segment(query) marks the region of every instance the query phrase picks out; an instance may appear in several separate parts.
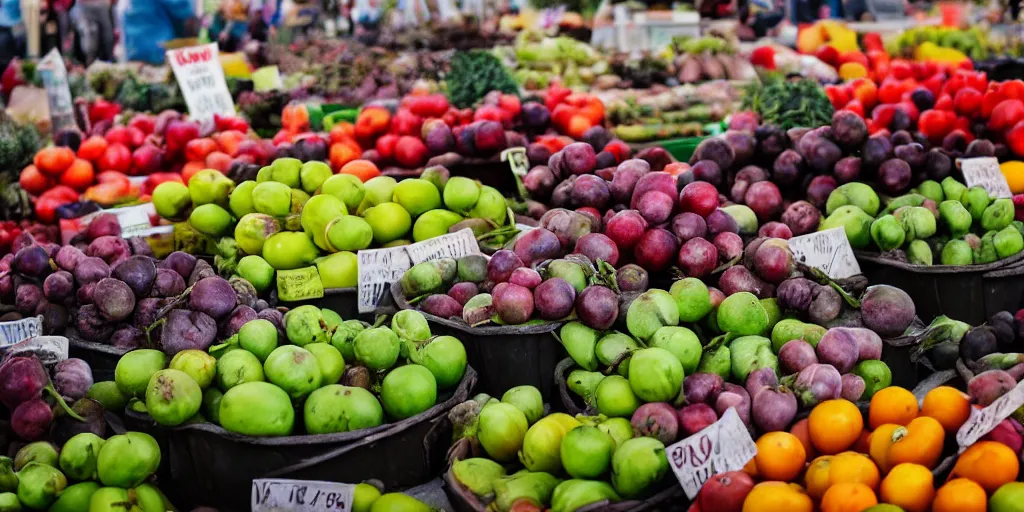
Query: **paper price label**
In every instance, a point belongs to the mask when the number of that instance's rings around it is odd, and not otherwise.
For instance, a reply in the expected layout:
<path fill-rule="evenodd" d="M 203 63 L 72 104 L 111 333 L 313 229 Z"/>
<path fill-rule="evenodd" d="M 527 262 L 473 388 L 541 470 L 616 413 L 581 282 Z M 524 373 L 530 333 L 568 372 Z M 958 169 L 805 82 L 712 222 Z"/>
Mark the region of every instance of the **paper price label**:
<path fill-rule="evenodd" d="M 1024 404 L 1024 380 L 1011 390 L 980 411 L 972 410 L 969 418 L 957 432 L 956 439 L 961 452 L 991 431 L 1004 419 L 1008 417 L 1015 411 Z"/>
<path fill-rule="evenodd" d="M 149 218 L 156 215 L 155 208 L 151 203 L 145 203 L 140 205 L 128 207 L 116 208 L 103 210 L 84 216 L 80 220 L 80 225 L 84 227 L 88 225 L 99 216 L 103 214 L 112 214 L 116 216 L 121 229 L 121 234 L 122 238 L 129 238 L 137 236 L 144 236 L 144 233 L 153 228 Z"/>
<path fill-rule="evenodd" d="M 995 157 L 978 157 L 976 158 L 957 159 L 957 166 L 962 170 L 967 187 L 982 186 L 992 197 L 1001 198 L 1012 198 L 1012 193 L 1005 178 L 1000 169 L 998 161 Z"/>
<path fill-rule="evenodd" d="M 310 512 L 347 511 L 351 510 L 354 494 L 355 485 L 330 482 L 277 479 L 255 479 L 252 484 L 252 493 L 251 508 L 253 512 Z"/>
<path fill-rule="evenodd" d="M 42 316 L 38 316 L 10 322 L 0 322 L 0 349 L 14 345 L 25 340 L 42 335 Z"/>
<path fill-rule="evenodd" d="M 796 260 L 810 267 L 818 268 L 826 273 L 831 279 L 841 279 L 860 274 L 861 271 L 843 227 L 826 230 L 791 238 L 788 243 Z"/>
<path fill-rule="evenodd" d="M 214 114 L 227 115 L 236 115 L 235 107 L 226 83 L 223 69 L 220 62 L 217 43 L 215 43 L 166 51 L 167 60 L 170 64 L 188 107 L 190 117 L 201 122 L 212 120 Z"/>
<path fill-rule="evenodd" d="M 40 62 L 37 70 L 40 74 L 47 93 L 52 129 L 54 133 L 62 129 L 77 127 L 74 116 L 73 104 L 67 79 L 67 70 L 62 56 L 56 49 L 52 49 Z"/>
<path fill-rule="evenodd" d="M 693 499 L 707 480 L 716 474 L 742 469 L 757 453 L 756 445 L 733 407 L 729 409 L 718 421 L 689 437 L 669 446 L 666 450 L 671 468 L 689 498 Z"/>
<path fill-rule="evenodd" d="M 406 249 L 412 264 L 443 258 L 458 258 L 472 254 L 482 254 L 472 229 L 466 228 L 456 232 L 433 238 L 407 246 Z"/>
<path fill-rule="evenodd" d="M 279 299 L 286 302 L 294 302 L 324 297 L 324 288 L 316 266 L 311 266 L 292 270 L 281 270 L 276 272 L 276 279 Z"/>
<path fill-rule="evenodd" d="M 36 355 L 43 364 L 49 366 L 65 360 L 69 357 L 69 343 L 67 338 L 62 336 L 35 336 L 8 347 L 5 352 L 8 354 L 13 354 L 30 353 Z"/>
<path fill-rule="evenodd" d="M 501 162 L 508 162 L 513 174 L 521 178 L 525 176 L 529 170 L 529 163 L 525 147 L 514 147 L 502 151 L 500 155 Z"/>
<path fill-rule="evenodd" d="M 400 279 L 406 270 L 413 266 L 410 257 L 404 246 L 384 249 L 364 250 L 358 251 L 358 308 L 360 313 L 369 313 L 375 310 L 381 297 L 392 283 Z"/>

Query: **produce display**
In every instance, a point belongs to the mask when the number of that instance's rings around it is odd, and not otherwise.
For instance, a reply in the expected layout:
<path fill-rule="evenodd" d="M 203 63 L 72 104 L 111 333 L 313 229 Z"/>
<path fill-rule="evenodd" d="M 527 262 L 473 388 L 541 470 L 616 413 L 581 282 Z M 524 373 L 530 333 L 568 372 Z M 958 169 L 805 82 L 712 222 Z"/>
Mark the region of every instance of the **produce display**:
<path fill-rule="evenodd" d="M 1024 306 L 1019 294 L 1024 223 L 1024 81 L 1006 73 L 1020 36 L 968 16 L 967 28 L 920 23 L 884 36 L 831 19 L 801 25 L 787 47 L 788 26 L 777 36 L 740 44 L 748 29 L 667 38 L 650 23 L 608 25 L 556 9 L 497 17 L 485 11 L 398 29 L 392 19 L 410 13 L 384 5 L 380 26 L 358 25 L 352 38 L 281 34 L 219 54 L 236 115 L 192 115 L 169 66 L 66 63 L 74 125 L 50 118 L 47 71 L 32 60 L 15 60 L 0 77 L 0 185 L 0 511 L 245 510 L 251 501 L 291 511 L 260 479 L 297 479 L 286 500 L 366 512 L 454 510 L 530 511 L 669 509 L 704 511 L 1012 512 L 1020 509 Z M 834 266 L 847 243 L 863 272 Z M 600 47 L 609 40 L 658 46 L 621 52 Z"/>

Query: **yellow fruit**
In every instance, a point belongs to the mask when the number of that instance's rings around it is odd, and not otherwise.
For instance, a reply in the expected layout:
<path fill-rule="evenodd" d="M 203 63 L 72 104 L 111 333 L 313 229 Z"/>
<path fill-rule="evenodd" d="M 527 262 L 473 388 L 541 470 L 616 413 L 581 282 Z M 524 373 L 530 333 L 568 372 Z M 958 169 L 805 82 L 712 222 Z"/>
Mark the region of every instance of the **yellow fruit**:
<path fill-rule="evenodd" d="M 1024 162 L 1018 161 L 1008 161 L 1000 165 L 1000 169 L 1006 180 L 1012 193 L 1015 194 L 1024 193 Z"/>

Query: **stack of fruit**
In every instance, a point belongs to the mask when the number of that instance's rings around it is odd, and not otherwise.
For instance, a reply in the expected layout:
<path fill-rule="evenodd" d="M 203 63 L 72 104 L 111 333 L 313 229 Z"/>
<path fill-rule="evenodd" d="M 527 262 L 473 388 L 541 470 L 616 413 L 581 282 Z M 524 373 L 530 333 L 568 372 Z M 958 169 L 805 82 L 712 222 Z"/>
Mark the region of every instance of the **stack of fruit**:
<path fill-rule="evenodd" d="M 117 364 L 114 383 L 123 394 L 134 399 L 127 406 L 137 412 L 145 412 L 159 424 L 172 427 L 201 417 L 233 433 L 255 436 L 285 436 L 300 432 L 307 434 L 346 432 L 383 425 L 386 418 L 396 422 L 419 414 L 436 405 L 437 395 L 460 384 L 467 365 L 465 351 L 460 341 L 450 336 L 433 337 L 425 318 L 416 311 L 401 312 L 392 319 L 391 327 L 371 327 L 356 320 L 344 321 L 334 312 L 306 305 L 272 317 L 249 320 L 225 342 L 206 351 L 202 348 L 178 350 L 168 362 L 166 353 L 143 348 L 125 354 Z M 302 426 L 295 426 L 295 407 L 301 407 Z"/>

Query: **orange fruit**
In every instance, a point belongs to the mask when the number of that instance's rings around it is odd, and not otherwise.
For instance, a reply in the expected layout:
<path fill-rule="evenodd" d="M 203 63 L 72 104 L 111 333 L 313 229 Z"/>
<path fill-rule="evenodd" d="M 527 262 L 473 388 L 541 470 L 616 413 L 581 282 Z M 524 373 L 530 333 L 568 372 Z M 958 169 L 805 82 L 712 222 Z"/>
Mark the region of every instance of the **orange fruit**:
<path fill-rule="evenodd" d="M 825 493 L 820 504 L 820 512 L 860 512 L 879 503 L 874 491 L 869 486 L 859 483 L 840 483 L 830 487 Z"/>
<path fill-rule="evenodd" d="M 806 470 L 804 477 L 804 481 L 807 494 L 816 500 L 821 499 L 824 494 L 829 487 L 831 463 L 834 456 L 830 455 L 826 455 L 817 457 L 811 461 Z"/>
<path fill-rule="evenodd" d="M 94 183 L 95 173 L 92 164 L 86 160 L 80 158 L 76 158 L 70 167 L 60 175 L 59 183 L 70 187 L 80 192 L 86 189 Z"/>
<path fill-rule="evenodd" d="M 775 481 L 768 481 L 757 484 L 746 497 L 743 504 L 742 512 L 813 512 L 813 503 L 810 497 L 798 485 Z"/>
<path fill-rule="evenodd" d="M 19 183 L 22 189 L 30 194 L 37 195 L 41 194 L 52 187 L 54 184 L 53 179 L 39 171 L 35 165 L 28 165 L 21 172 L 19 178 Z"/>
<path fill-rule="evenodd" d="M 89 137 L 80 144 L 77 155 L 80 158 L 93 162 L 97 161 L 105 153 L 108 146 L 108 143 L 104 137 L 97 135 Z"/>
<path fill-rule="evenodd" d="M 830 487 L 842 483 L 862 483 L 872 489 L 877 489 L 881 477 L 879 470 L 875 464 L 868 456 L 859 453 L 847 451 L 836 455 L 832 458 L 829 479 Z"/>
<path fill-rule="evenodd" d="M 40 172 L 55 177 L 70 167 L 76 158 L 74 151 L 67 147 L 57 146 L 50 146 L 39 150 L 34 157 L 33 163 Z"/>
<path fill-rule="evenodd" d="M 864 429 L 860 436 L 851 449 L 853 451 L 866 454 L 869 452 L 870 446 L 870 440 L 872 432 L 868 429 Z"/>
<path fill-rule="evenodd" d="M 965 478 L 958 478 L 949 481 L 937 490 L 932 506 L 932 512 L 985 512 L 987 508 L 987 496 L 985 490 L 978 484 Z"/>
<path fill-rule="evenodd" d="M 969 447 L 960 455 L 951 473 L 950 478 L 965 478 L 977 483 L 988 493 L 993 493 L 1002 485 L 1016 480 L 1019 472 L 1019 460 L 1013 450 L 1004 444 L 993 441 L 980 441 Z"/>
<path fill-rule="evenodd" d="M 376 165 L 371 161 L 363 159 L 356 159 L 345 164 L 340 168 L 339 173 L 350 174 L 357 176 L 361 181 L 365 182 L 381 174 Z"/>
<path fill-rule="evenodd" d="M 340 142 L 331 145 L 329 151 L 329 161 L 334 170 L 341 169 L 347 164 L 357 159 L 361 156 L 361 152 L 354 143 Z"/>
<path fill-rule="evenodd" d="M 939 386 L 928 392 L 923 399 L 920 415 L 937 419 L 947 433 L 955 433 L 966 421 L 970 414 L 970 405 L 969 396 L 958 389 L 948 386 Z"/>
<path fill-rule="evenodd" d="M 754 458 L 758 473 L 761 478 L 769 480 L 790 481 L 796 478 L 803 469 L 806 459 L 806 453 L 803 446 L 797 437 L 787 432 L 771 432 L 763 435 L 756 441 L 757 453 Z"/>
<path fill-rule="evenodd" d="M 899 506 L 907 512 L 927 512 L 935 494 L 932 472 L 927 468 L 918 464 L 908 463 L 896 465 L 881 482 L 879 498 L 881 502 Z"/>
<path fill-rule="evenodd" d="M 906 426 L 911 420 L 917 417 L 919 412 L 917 400 L 911 392 L 903 388 L 891 386 L 875 393 L 871 400 L 869 408 L 869 425 L 872 430 L 881 425 L 889 423 Z"/>
<path fill-rule="evenodd" d="M 818 451 L 823 454 L 835 454 L 849 449 L 860 437 L 864 425 L 862 416 L 857 406 L 848 400 L 840 399 L 834 399 L 822 402 L 815 406 L 808 418 L 808 425 L 811 442 Z"/>
<path fill-rule="evenodd" d="M 790 430 L 790 433 L 796 436 L 804 446 L 808 460 L 818 456 L 818 454 L 811 443 L 809 429 L 809 422 L 807 418 L 804 418 L 794 423 Z"/>

